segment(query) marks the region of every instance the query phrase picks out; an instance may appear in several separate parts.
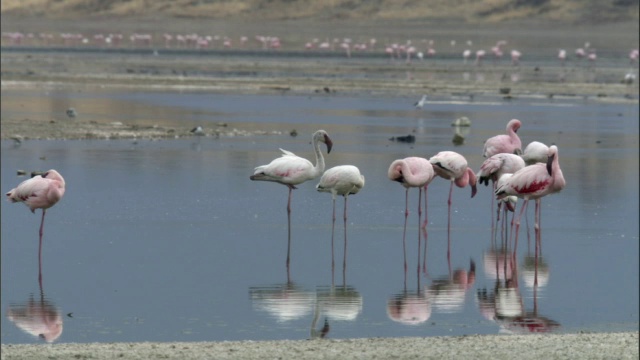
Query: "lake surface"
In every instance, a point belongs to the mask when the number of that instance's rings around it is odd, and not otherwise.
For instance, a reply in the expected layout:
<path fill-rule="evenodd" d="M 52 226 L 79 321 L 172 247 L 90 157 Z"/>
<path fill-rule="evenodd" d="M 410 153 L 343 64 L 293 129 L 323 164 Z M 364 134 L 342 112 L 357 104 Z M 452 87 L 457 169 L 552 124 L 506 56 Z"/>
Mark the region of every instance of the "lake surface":
<path fill-rule="evenodd" d="M 581 99 L 469 99 L 435 98 L 422 110 L 413 109 L 414 98 L 365 96 L 228 95 L 208 93 L 116 92 L 11 93 L 27 102 L 48 98 L 61 109 L 73 104 L 82 116 L 132 122 L 139 118 L 180 119 L 197 125 L 225 121 L 229 127 L 242 126 L 281 131 L 283 135 L 158 140 L 25 141 L 17 147 L 12 141 L 1 141 L 1 186 L 5 193 L 27 177 L 16 176 L 17 171 L 57 169 L 66 179 L 66 197 L 47 212 L 44 228 L 41 287 L 38 281 L 38 231 L 41 210 L 32 215 L 25 206 L 2 201 L 1 302 L 3 313 L 1 335 L 2 344 L 43 342 L 39 334 L 55 342 L 190 341 L 305 339 L 322 335 L 333 338 L 463 335 L 540 331 L 573 332 L 638 330 L 639 237 L 638 214 L 639 113 L 637 104 L 609 104 Z M 490 188 L 481 186 L 473 199 L 468 188 L 454 188 L 450 235 L 447 231 L 448 181 L 436 178 L 428 188 L 428 225 L 424 234 L 418 229 L 417 189 L 411 189 L 406 240 L 408 269 L 405 273 L 402 245 L 405 207 L 404 188 L 386 178 L 391 161 L 409 156 L 430 157 L 442 150 L 453 150 L 465 156 L 476 172 L 482 163 L 482 146 L 486 138 L 504 132 L 505 124 L 514 117 L 524 122 L 519 134 L 524 145 L 535 140 L 558 145 L 560 162 L 567 184 L 563 192 L 542 199 L 541 251 L 537 266 L 537 287 L 532 284 L 536 273 L 532 204 L 521 229 L 514 263 L 504 262 L 503 234 L 495 227 Z M 345 164 L 357 165 L 366 178 L 364 190 L 349 199 L 347 229 L 348 251 L 343 269 L 343 199 L 338 198 L 335 234 L 335 271 L 331 267 L 331 195 L 315 192 L 316 179 L 299 185 L 292 198 L 290 269 L 285 266 L 288 236 L 286 205 L 288 189 L 280 184 L 249 181 L 254 168 L 279 156 L 280 147 L 312 160 L 311 134 L 320 127 L 328 131 L 335 145 L 330 155 L 323 147 L 327 167 Z M 473 120 L 462 145 L 454 146 L 452 120 L 464 115 Z M 4 110 L 2 115 L 39 116 L 28 108 Z M 414 144 L 389 141 L 390 137 L 415 134 Z"/>

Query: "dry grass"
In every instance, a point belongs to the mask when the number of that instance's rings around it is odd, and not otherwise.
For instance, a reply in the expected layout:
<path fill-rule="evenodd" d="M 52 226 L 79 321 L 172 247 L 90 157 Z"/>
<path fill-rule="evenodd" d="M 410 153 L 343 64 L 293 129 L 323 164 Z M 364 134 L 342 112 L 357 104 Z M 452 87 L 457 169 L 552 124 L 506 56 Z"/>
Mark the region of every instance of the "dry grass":
<path fill-rule="evenodd" d="M 611 1 L 589 0 L 390 0 L 326 0 L 322 1 L 310 0 L 197 0 L 1 0 L 2 15 L 40 16 L 56 18 L 69 18 L 79 16 L 156 16 L 223 19 L 231 17 L 243 19 L 272 20 L 303 19 L 341 20 L 348 19 L 360 20 L 377 19 L 391 20 L 404 19 L 430 19 L 463 20 L 471 22 L 498 22 L 531 18 L 576 23 L 588 21 L 601 22 L 639 20 L 639 0 L 617 0 Z"/>

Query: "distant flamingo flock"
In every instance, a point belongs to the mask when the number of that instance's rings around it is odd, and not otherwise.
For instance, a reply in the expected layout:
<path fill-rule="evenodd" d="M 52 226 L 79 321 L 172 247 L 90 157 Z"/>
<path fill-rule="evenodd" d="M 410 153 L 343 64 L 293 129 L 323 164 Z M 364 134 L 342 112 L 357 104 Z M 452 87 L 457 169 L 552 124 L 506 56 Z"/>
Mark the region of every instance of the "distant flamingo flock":
<path fill-rule="evenodd" d="M 260 34 L 252 36 L 244 35 L 239 36 L 215 35 L 192 33 L 179 34 L 171 33 L 154 34 L 150 33 L 141 33 L 123 34 L 118 32 L 86 34 L 78 33 L 24 33 L 16 31 L 7 31 L 2 33 L 2 44 L 6 46 L 48 46 L 118 48 L 153 49 L 193 49 L 280 50 L 285 42 L 279 36 Z M 466 40 L 466 46 L 461 50 L 456 40 L 451 40 L 448 45 L 437 51 L 436 41 L 432 39 L 388 41 L 381 45 L 377 38 L 356 39 L 349 37 L 341 37 L 325 38 L 315 37 L 301 44 L 297 41 L 289 43 L 288 51 L 329 52 L 340 52 L 350 59 L 354 53 L 382 54 L 391 60 L 411 63 L 416 60 L 435 59 L 439 53 L 449 57 L 454 54 L 460 54 L 464 64 L 482 65 L 488 56 L 494 65 L 502 63 L 505 53 L 509 54 L 512 66 L 519 66 L 522 59 L 526 59 L 526 55 L 516 48 L 506 49 L 508 41 L 499 39 L 494 45 L 475 49 L 472 40 Z M 569 59 L 579 63 L 585 58 L 588 66 L 595 66 L 598 56 L 595 48 L 588 41 L 573 50 L 573 57 L 569 56 L 570 52 L 562 48 L 557 50 L 557 54 L 550 53 L 545 55 L 556 58 L 563 67 Z M 629 65 L 637 65 L 639 58 L 638 49 L 631 49 L 628 53 Z M 536 54 L 538 57 L 546 54 Z"/>

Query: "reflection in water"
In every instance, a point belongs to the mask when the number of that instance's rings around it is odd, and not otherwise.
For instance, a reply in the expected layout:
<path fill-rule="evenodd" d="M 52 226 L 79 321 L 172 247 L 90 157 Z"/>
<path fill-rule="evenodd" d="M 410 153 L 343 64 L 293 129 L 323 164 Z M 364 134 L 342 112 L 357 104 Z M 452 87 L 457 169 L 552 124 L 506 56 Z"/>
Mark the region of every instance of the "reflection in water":
<path fill-rule="evenodd" d="M 538 314 L 538 284 L 547 282 L 548 276 L 548 265 L 542 262 L 540 257 L 527 256 L 524 261 L 523 272 L 527 271 L 527 275 L 523 275 L 525 282 L 533 288 L 533 311 L 527 311 L 520 291 L 518 278 L 516 257 L 504 248 L 500 251 L 492 249 L 485 252 L 484 261 L 486 276 L 495 280 L 495 285 L 492 293 L 485 289 L 478 290 L 477 299 L 480 313 L 487 319 L 495 322 L 500 326 L 502 331 L 510 333 L 531 333 L 550 332 L 559 328 L 560 324 L 555 321 Z"/>
<path fill-rule="evenodd" d="M 47 299 L 44 293 L 42 283 L 42 272 L 39 270 L 39 286 L 40 290 L 39 299 L 36 299 L 34 293 L 30 294 L 28 299 L 24 302 L 10 304 L 7 311 L 7 319 L 13 323 L 21 330 L 37 338 L 40 338 L 49 343 L 56 341 L 61 335 L 63 330 L 63 321 L 60 310 L 56 306 L 51 300 Z"/>
<path fill-rule="evenodd" d="M 429 319 L 431 315 L 431 304 L 425 291 L 419 289 L 416 291 L 404 291 L 393 296 L 388 300 L 387 307 L 387 314 L 390 319 L 394 321 L 408 325 L 417 325 L 423 323 Z"/>
<path fill-rule="evenodd" d="M 433 307 L 443 313 L 454 313 L 462 311 L 465 298 L 466 291 L 471 288 L 475 281 L 475 262 L 470 260 L 469 270 L 459 269 L 449 273 L 448 277 L 440 279 L 433 280 L 431 285 L 427 291 L 428 295 L 432 300 Z"/>
<path fill-rule="evenodd" d="M 346 285 L 340 286 L 324 286 L 318 287 L 316 294 L 320 310 L 329 320 L 346 321 L 352 321 L 356 319 L 358 315 L 362 312 L 363 302 L 362 296 L 354 287 Z"/>
<path fill-rule="evenodd" d="M 537 273 L 536 270 L 536 260 L 535 256 L 531 255 L 526 255 L 523 260 L 522 271 L 522 276 L 525 285 L 529 288 L 535 288 L 536 276 L 537 278 L 537 285 L 542 287 L 547 285 L 549 278 L 549 266 L 541 256 L 537 260 Z"/>
<path fill-rule="evenodd" d="M 22 303 L 10 304 L 7 313 L 7 318 L 23 331 L 35 337 L 38 337 L 50 343 L 58 339 L 62 333 L 63 329 L 63 321 L 58 308 L 48 299 L 42 293 L 39 300 L 34 298 L 34 294 L 30 294 L 29 299 Z"/>
<path fill-rule="evenodd" d="M 421 234 L 425 239 L 423 266 L 422 273 L 426 274 L 426 259 L 427 233 L 425 227 L 421 227 L 418 238 L 417 283 L 416 290 L 408 290 L 407 285 L 407 272 L 406 261 L 405 259 L 404 286 L 402 291 L 391 296 L 387 303 L 387 315 L 391 320 L 408 325 L 417 325 L 422 323 L 429 319 L 431 315 L 431 302 L 426 293 L 422 288 L 421 283 L 420 259 L 421 253 Z"/>
<path fill-rule="evenodd" d="M 291 282 L 283 284 L 277 284 L 264 286 L 250 287 L 249 292 L 254 309 L 260 311 L 265 311 L 279 322 L 285 322 L 301 318 L 308 315 L 313 311 L 316 300 L 316 293 L 305 290 Z"/>

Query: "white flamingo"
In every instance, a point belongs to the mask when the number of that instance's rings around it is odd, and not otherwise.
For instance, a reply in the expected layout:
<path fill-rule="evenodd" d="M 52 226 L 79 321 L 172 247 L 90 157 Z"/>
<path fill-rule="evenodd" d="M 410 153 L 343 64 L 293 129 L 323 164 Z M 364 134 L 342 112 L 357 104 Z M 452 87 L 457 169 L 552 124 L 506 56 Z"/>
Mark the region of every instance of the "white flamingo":
<path fill-rule="evenodd" d="M 332 194 L 333 202 L 332 229 L 332 242 L 331 246 L 332 256 L 332 271 L 334 268 L 334 234 L 336 215 L 336 195 L 344 196 L 344 210 L 343 214 L 345 235 L 343 269 L 346 269 L 347 236 L 346 238 L 347 215 L 347 199 L 349 195 L 357 194 L 365 185 L 365 179 L 356 166 L 350 165 L 341 165 L 329 169 L 325 171 L 316 187 L 319 192 L 327 192 Z"/>
<path fill-rule="evenodd" d="M 300 157 L 289 151 L 280 148 L 282 156 L 273 160 L 269 164 L 256 167 L 253 174 L 250 179 L 256 181 L 267 181 L 276 182 L 284 185 L 289 188 L 289 192 L 287 205 L 289 240 L 287 255 L 287 268 L 289 267 L 290 259 L 290 233 L 291 229 L 290 224 L 291 204 L 292 190 L 296 189 L 296 185 L 315 178 L 324 172 L 325 165 L 324 158 L 320 149 L 320 142 L 325 143 L 327 147 L 327 153 L 330 153 L 333 144 L 325 130 L 317 130 L 312 137 L 312 142 L 315 153 L 316 161 L 315 167 L 309 160 Z"/>

